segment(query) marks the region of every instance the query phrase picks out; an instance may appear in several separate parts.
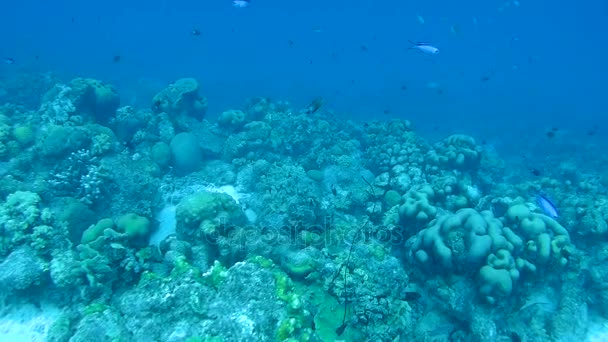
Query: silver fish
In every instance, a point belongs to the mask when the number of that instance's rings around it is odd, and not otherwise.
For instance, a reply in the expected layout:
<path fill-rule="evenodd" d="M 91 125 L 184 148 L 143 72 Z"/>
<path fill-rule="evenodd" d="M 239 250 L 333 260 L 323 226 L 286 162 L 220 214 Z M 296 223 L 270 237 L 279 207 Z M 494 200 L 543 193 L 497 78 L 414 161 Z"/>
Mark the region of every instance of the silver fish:
<path fill-rule="evenodd" d="M 439 53 L 440 51 L 437 47 L 433 46 L 428 43 L 424 43 L 420 42 L 416 43 L 409 41 L 412 45 L 409 49 L 416 49 L 426 54 L 435 55 Z"/>
<path fill-rule="evenodd" d="M 554 219 L 558 218 L 559 216 L 559 212 L 556 206 L 547 196 L 541 195 L 537 195 L 537 203 L 544 213 L 548 216 Z"/>

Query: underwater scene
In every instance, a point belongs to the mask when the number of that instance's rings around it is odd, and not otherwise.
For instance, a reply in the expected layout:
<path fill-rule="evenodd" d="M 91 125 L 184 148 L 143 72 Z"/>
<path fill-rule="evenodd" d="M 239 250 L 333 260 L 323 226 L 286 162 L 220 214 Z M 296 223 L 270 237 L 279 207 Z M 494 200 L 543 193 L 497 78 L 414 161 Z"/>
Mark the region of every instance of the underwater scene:
<path fill-rule="evenodd" d="M 0 342 L 217 342 L 248 341 L 593 342 L 608 341 L 608 157 L 606 81 L 608 74 L 608 3 L 595 0 L 579 3 L 522 0 L 422 1 L 399 2 L 354 0 L 318 1 L 238 0 L 128 1 L 24 0 L 3 3 L 0 15 L 0 258 Z"/>

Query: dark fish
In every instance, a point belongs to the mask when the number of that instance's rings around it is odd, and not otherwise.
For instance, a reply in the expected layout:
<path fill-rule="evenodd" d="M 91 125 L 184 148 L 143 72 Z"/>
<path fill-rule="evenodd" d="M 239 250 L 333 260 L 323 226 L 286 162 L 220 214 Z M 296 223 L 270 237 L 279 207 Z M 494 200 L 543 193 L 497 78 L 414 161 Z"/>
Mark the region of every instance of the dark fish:
<path fill-rule="evenodd" d="M 384 109 L 383 112 L 384 115 L 389 115 L 390 114 L 390 110 L 388 109 Z"/>
<path fill-rule="evenodd" d="M 289 48 L 292 48 L 294 46 L 294 42 L 292 40 L 288 40 L 288 44 Z"/>
<path fill-rule="evenodd" d="M 408 301 L 414 301 L 419 299 L 423 296 L 419 293 L 414 291 L 405 291 L 403 294 L 403 300 Z"/>
<path fill-rule="evenodd" d="M 190 32 L 191 34 L 191 35 L 195 36 L 199 36 L 201 35 L 201 31 L 200 30 L 196 28 L 192 28 Z"/>
<path fill-rule="evenodd" d="M 115 63 L 119 63 L 121 60 L 121 56 L 119 55 L 115 55 L 113 58 L 113 62 Z"/>
<path fill-rule="evenodd" d="M 368 51 L 368 48 L 364 45 L 363 45 L 360 47 L 361 51 L 366 52 Z"/>
<path fill-rule="evenodd" d="M 531 174 L 535 176 L 539 176 L 541 175 L 541 171 L 535 168 L 531 168 L 530 170 Z"/>
<path fill-rule="evenodd" d="M 485 75 L 481 77 L 480 80 L 482 82 L 486 82 L 490 80 L 490 77 L 486 75 Z"/>
<path fill-rule="evenodd" d="M 400 88 L 401 91 L 404 91 L 408 89 L 409 88 L 405 85 L 401 85 Z"/>
<path fill-rule="evenodd" d="M 338 327 L 335 331 L 338 336 L 341 336 L 344 332 L 347 326 L 346 322 L 345 324 L 344 322 L 342 325 Z"/>
<path fill-rule="evenodd" d="M 3 63 L 6 64 L 10 65 L 15 64 L 15 60 L 13 58 L 7 57 L 8 58 L 4 58 Z"/>
<path fill-rule="evenodd" d="M 558 128 L 554 127 L 553 126 L 550 130 L 545 133 L 545 135 L 549 138 L 554 138 L 559 130 Z"/>
<path fill-rule="evenodd" d="M 332 184 L 331 189 L 332 194 L 335 196 L 337 196 L 338 192 L 337 194 L 337 189 L 335 185 L 336 184 Z"/>
<path fill-rule="evenodd" d="M 599 128 L 597 125 L 595 125 L 590 129 L 588 130 L 586 134 L 590 136 L 592 136 L 596 134 Z"/>
<path fill-rule="evenodd" d="M 515 332 L 511 332 L 510 337 L 512 342 L 520 342 L 522 341 L 520 336 L 516 333 Z"/>
<path fill-rule="evenodd" d="M 314 99 L 313 99 L 306 109 L 306 111 L 305 109 L 306 114 L 313 114 L 316 112 L 324 105 L 325 101 L 323 97 L 318 97 Z"/>

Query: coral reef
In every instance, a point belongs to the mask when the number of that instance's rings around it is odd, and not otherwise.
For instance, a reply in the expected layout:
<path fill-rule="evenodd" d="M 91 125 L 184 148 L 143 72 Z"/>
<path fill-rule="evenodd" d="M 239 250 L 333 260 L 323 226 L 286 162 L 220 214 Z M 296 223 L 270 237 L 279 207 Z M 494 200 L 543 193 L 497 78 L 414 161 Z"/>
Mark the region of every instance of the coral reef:
<path fill-rule="evenodd" d="M 38 83 L 30 86 L 0 82 L 5 92 L 0 99 L 0 136 L 0 303 L 14 309 L 25 303 L 54 303 L 44 331 L 50 341 L 84 341 L 103 336 L 111 340 L 148 341 L 397 341 L 435 341 L 584 340 L 594 320 L 608 318 L 606 184 L 594 171 L 584 172 L 571 162 L 559 160 L 548 174 L 534 178 L 520 172 L 468 135 L 454 134 L 433 143 L 422 138 L 407 120 L 375 120 L 363 124 L 339 118 L 317 103 L 299 111 L 289 103 L 253 97 L 241 108 L 221 108 L 216 119 L 207 115 L 207 102 L 196 79 L 180 78 L 152 98 L 152 108 L 122 105 L 116 88 L 100 80 L 77 78 L 64 83 L 42 75 L 19 81 Z M 549 192 L 560 206 L 558 218 L 544 212 L 534 196 Z M 32 100 L 34 90 L 43 101 Z"/>

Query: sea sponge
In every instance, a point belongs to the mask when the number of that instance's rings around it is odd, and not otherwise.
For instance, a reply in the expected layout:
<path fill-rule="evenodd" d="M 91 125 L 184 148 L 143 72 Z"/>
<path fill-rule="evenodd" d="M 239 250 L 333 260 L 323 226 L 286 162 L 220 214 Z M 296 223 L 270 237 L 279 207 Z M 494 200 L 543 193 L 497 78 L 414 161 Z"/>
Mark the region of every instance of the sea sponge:
<path fill-rule="evenodd" d="M 181 78 L 154 96 L 152 110 L 158 113 L 165 112 L 171 117 L 177 117 L 185 115 L 199 119 L 203 118 L 206 112 L 207 106 L 207 100 L 199 95 L 199 86 L 198 81 L 193 78 Z"/>
<path fill-rule="evenodd" d="M 113 116 L 120 105 L 120 98 L 116 90 L 112 85 L 106 84 L 98 80 L 87 78 L 75 78 L 70 83 L 73 93 L 73 102 L 76 106 L 77 112 L 89 114 L 99 121 L 106 122 Z"/>
<path fill-rule="evenodd" d="M 228 110 L 221 113 L 217 120 L 218 125 L 224 128 L 229 128 L 227 129 L 235 130 L 240 128 L 245 124 L 246 115 L 243 111 L 239 110 Z"/>
<path fill-rule="evenodd" d="M 182 132 L 176 135 L 172 140 L 170 144 L 174 166 L 180 171 L 188 173 L 195 170 L 201 162 L 202 154 L 197 138 L 191 133 Z"/>
<path fill-rule="evenodd" d="M 151 147 L 150 155 L 153 161 L 157 163 L 159 167 L 164 167 L 168 166 L 172 158 L 171 147 L 167 143 L 163 142 L 158 142 Z"/>

